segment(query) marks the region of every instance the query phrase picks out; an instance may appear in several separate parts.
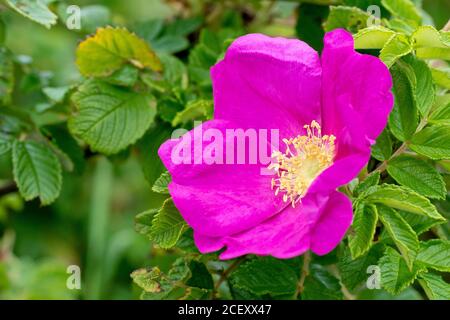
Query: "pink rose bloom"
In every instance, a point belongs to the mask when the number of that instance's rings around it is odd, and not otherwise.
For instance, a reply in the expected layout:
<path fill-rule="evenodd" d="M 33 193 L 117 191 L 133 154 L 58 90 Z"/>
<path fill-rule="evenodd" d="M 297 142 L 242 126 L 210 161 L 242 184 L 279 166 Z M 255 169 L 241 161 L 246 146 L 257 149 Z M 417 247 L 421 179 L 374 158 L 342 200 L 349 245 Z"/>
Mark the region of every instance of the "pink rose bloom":
<path fill-rule="evenodd" d="M 273 38 L 259 34 L 250 34 L 233 41 L 224 58 L 211 69 L 215 110 L 213 119 L 202 124 L 203 133 L 209 128 L 225 137 L 222 141 L 215 141 L 226 151 L 239 158 L 237 146 L 230 150 L 227 129 L 278 129 L 280 141 L 279 148 L 273 151 L 271 164 L 247 163 L 229 164 L 216 159 L 218 148 L 211 148 L 211 141 L 192 130 L 179 139 L 168 140 L 159 148 L 159 155 L 173 178 L 168 188 L 175 204 L 194 232 L 195 243 L 202 254 L 224 249 L 219 258 L 228 259 L 247 254 L 270 255 L 279 258 L 291 258 L 310 250 L 321 256 L 334 249 L 344 236 L 352 221 L 352 205 L 350 200 L 336 189 L 354 179 L 370 159 L 370 147 L 384 128 L 393 105 L 393 97 L 391 93 L 392 80 L 387 67 L 376 57 L 355 52 L 352 35 L 344 30 L 339 29 L 325 34 L 322 57 L 303 41 L 291 39 Z M 184 162 L 174 161 L 173 155 L 182 149 L 202 156 L 201 161 Z M 260 148 L 274 150 L 269 139 L 258 141 Z M 270 169 L 270 174 L 261 174 L 264 167 Z M 249 157 L 252 150 L 244 150 L 245 156 Z"/>

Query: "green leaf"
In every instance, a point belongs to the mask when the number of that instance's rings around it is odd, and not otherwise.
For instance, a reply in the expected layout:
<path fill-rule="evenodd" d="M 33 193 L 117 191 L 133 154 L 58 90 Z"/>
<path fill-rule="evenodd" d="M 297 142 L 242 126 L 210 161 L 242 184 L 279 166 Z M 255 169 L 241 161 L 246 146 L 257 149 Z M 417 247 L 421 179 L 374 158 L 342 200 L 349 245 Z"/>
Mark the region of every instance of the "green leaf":
<path fill-rule="evenodd" d="M 349 246 L 351 254 L 353 258 L 357 258 L 363 255 L 370 249 L 375 232 L 378 218 L 378 214 L 375 206 L 371 205 L 365 205 L 361 203 L 357 203 L 355 209 L 354 217 L 352 225 L 352 229 L 354 230 L 354 234 L 349 236 Z"/>
<path fill-rule="evenodd" d="M 436 220 L 446 221 L 437 211 L 434 205 L 430 201 L 430 200 L 405 187 L 388 184 L 384 184 L 369 188 L 366 192 L 359 197 L 357 201 L 362 201 L 369 203 L 383 204 L 389 207 L 429 217 Z"/>
<path fill-rule="evenodd" d="M 109 27 L 98 29 L 95 35 L 85 40 L 78 46 L 76 54 L 76 61 L 81 73 L 85 76 L 101 77 L 110 75 L 128 63 L 140 69 L 149 68 L 155 71 L 161 71 L 162 67 L 160 61 L 146 42 L 124 28 L 114 28 Z"/>
<path fill-rule="evenodd" d="M 408 224 L 396 211 L 383 205 L 377 206 L 380 218 L 383 224 L 399 250 L 402 254 L 406 261 L 409 268 L 412 269 L 415 257 L 419 248 L 419 241 L 416 234 L 412 228 Z"/>
<path fill-rule="evenodd" d="M 351 32 L 356 32 L 360 29 L 364 28 L 367 24 L 367 20 L 369 19 L 370 15 L 366 12 L 354 7 L 340 6 L 331 6 L 329 15 L 326 21 L 323 26 L 326 32 L 333 30 L 337 28 L 344 28 Z"/>
<path fill-rule="evenodd" d="M 152 223 L 150 234 L 152 240 L 156 242 L 161 248 L 167 249 L 175 246 L 178 240 L 182 234 L 186 231 L 188 227 L 186 223 L 175 206 L 172 199 L 169 199 L 164 202 L 162 207 L 154 217 Z"/>
<path fill-rule="evenodd" d="M 57 17 L 48 7 L 46 1 L 42 0 L 7 0 L 8 5 L 13 9 L 22 15 L 33 21 L 45 26 L 45 27 L 49 28 L 57 23 Z"/>
<path fill-rule="evenodd" d="M 412 50 L 412 48 L 407 37 L 402 34 L 395 34 L 386 42 L 384 46 L 380 52 L 380 58 L 390 69 L 396 61 L 403 56 L 409 54 Z"/>
<path fill-rule="evenodd" d="M 140 138 L 150 126 L 156 113 L 152 96 L 147 94 L 140 94 L 96 80 L 88 80 L 81 85 L 78 89 L 78 91 L 71 97 L 79 112 L 69 119 L 69 127 L 72 133 L 78 136 L 88 143 L 94 151 L 98 151 L 107 154 L 113 154 L 122 150 Z"/>
<path fill-rule="evenodd" d="M 389 129 L 395 137 L 401 141 L 407 141 L 414 133 L 418 124 L 418 116 L 415 98 L 413 91 L 415 87 L 411 81 L 412 70 L 410 66 L 401 67 L 396 64 L 391 70 L 394 85 L 393 90 L 395 98 L 394 107 L 389 117 Z"/>
<path fill-rule="evenodd" d="M 405 58 L 405 59 L 409 64 L 412 68 L 414 73 L 415 78 L 414 93 L 417 104 L 417 108 L 424 117 L 427 116 L 433 104 L 435 96 L 435 91 L 431 71 L 427 64 L 423 61 L 415 58 L 411 55 Z"/>
<path fill-rule="evenodd" d="M 380 172 L 378 171 L 374 171 L 356 186 L 353 192 L 356 196 L 364 192 L 369 188 L 373 186 L 378 185 L 380 178 Z"/>
<path fill-rule="evenodd" d="M 433 219 L 429 217 L 423 215 L 411 214 L 409 212 L 401 211 L 400 209 L 399 213 L 402 217 L 412 228 L 416 233 L 418 235 L 430 229 L 430 228 L 439 224 L 446 223 L 444 222 L 446 221 Z"/>
<path fill-rule="evenodd" d="M 138 141 L 136 145 L 138 153 L 138 159 L 143 171 L 144 177 L 152 187 L 156 179 L 166 170 L 159 157 L 157 152 L 161 144 L 166 140 L 170 138 L 173 130 L 171 126 L 160 122 L 154 122 L 142 138 Z"/>
<path fill-rule="evenodd" d="M 172 122 L 172 126 L 177 126 L 181 124 L 185 124 L 195 120 L 204 120 L 212 117 L 213 109 L 213 104 L 211 100 L 207 100 L 201 99 L 202 100 L 197 100 L 189 102 L 185 108 L 185 109 L 177 113 L 174 118 Z"/>
<path fill-rule="evenodd" d="M 446 95 L 448 96 L 443 96 L 439 97 L 439 95 L 436 100 L 435 106 L 433 109 L 433 111 L 430 116 L 428 122 L 432 124 L 439 124 L 450 125 L 450 95 Z"/>
<path fill-rule="evenodd" d="M 126 65 L 115 71 L 109 76 L 103 79 L 106 81 L 114 85 L 130 87 L 134 85 L 137 82 L 139 74 L 139 70 L 133 66 L 131 65 Z"/>
<path fill-rule="evenodd" d="M 419 276 L 419 281 L 427 296 L 432 300 L 450 300 L 450 284 L 446 283 L 440 276 L 434 274 L 426 273 Z"/>
<path fill-rule="evenodd" d="M 170 55 L 161 55 L 160 57 L 164 70 L 163 75 L 165 80 L 172 84 L 177 84 L 182 85 L 182 82 L 186 80 L 187 82 L 187 71 L 185 66 L 182 61 L 175 57 Z"/>
<path fill-rule="evenodd" d="M 11 137 L 5 134 L 0 133 L 0 156 L 10 151 L 12 145 L 12 141 Z"/>
<path fill-rule="evenodd" d="M 424 271 L 423 267 L 416 265 L 414 265 L 412 270 L 410 271 L 405 261 L 397 251 L 392 248 L 388 247 L 385 252 L 385 254 L 379 261 L 380 270 L 381 276 L 381 284 L 384 289 L 389 292 L 393 294 L 398 294 L 412 284 L 416 278 L 418 274 Z"/>
<path fill-rule="evenodd" d="M 169 173 L 167 172 L 163 172 L 160 177 L 157 179 L 152 187 L 152 191 L 163 194 L 169 194 L 168 185 L 171 181 L 171 177 Z"/>
<path fill-rule="evenodd" d="M 160 285 L 158 281 L 161 276 L 161 271 L 156 267 L 150 270 L 144 269 L 140 269 L 136 270 L 131 273 L 131 277 L 135 283 L 145 291 L 148 292 L 158 292 L 161 290 Z"/>
<path fill-rule="evenodd" d="M 384 47 L 387 42 L 395 33 L 395 32 L 391 30 L 381 26 L 371 26 L 361 30 L 356 34 L 354 35 L 355 45 L 355 49 L 380 49 Z"/>
<path fill-rule="evenodd" d="M 340 300 L 343 298 L 340 285 L 339 280 L 330 273 L 324 266 L 316 264 L 312 264 L 310 268 L 310 274 L 306 278 L 304 284 L 304 288 L 300 298 L 303 300 Z"/>
<path fill-rule="evenodd" d="M 444 199 L 446 194 L 445 184 L 443 178 L 433 166 L 422 160 L 406 155 L 402 155 L 389 161 L 387 168 L 388 174 L 398 182 L 398 183 L 407 187 L 426 197 L 438 199 Z"/>
<path fill-rule="evenodd" d="M 408 0 L 382 0 L 381 2 L 384 7 L 394 16 L 419 24 L 421 21 L 421 17 L 420 13 L 412 1 Z"/>
<path fill-rule="evenodd" d="M 189 267 L 192 275 L 186 284 L 193 287 L 201 288 L 211 290 L 214 288 L 214 284 L 213 279 L 207 268 L 204 263 L 203 263 L 194 260 L 190 262 Z"/>
<path fill-rule="evenodd" d="M 450 72 L 438 69 L 432 68 L 434 69 L 431 69 L 433 79 L 436 84 L 442 87 L 450 90 Z"/>
<path fill-rule="evenodd" d="M 10 52 L 5 48 L 0 47 L 0 106 L 7 105 L 11 103 L 12 94 L 14 86 L 14 78 L 15 80 L 14 71 L 14 66 L 12 58 Z"/>
<path fill-rule="evenodd" d="M 151 240 L 151 228 L 153 220 L 156 214 L 158 213 L 159 209 L 151 209 L 136 215 L 135 220 L 135 230 L 139 233 L 147 237 Z"/>
<path fill-rule="evenodd" d="M 341 280 L 343 283 L 349 290 L 353 290 L 357 286 L 368 278 L 367 268 L 372 265 L 377 265 L 377 263 L 382 254 L 383 245 L 379 244 L 374 244 L 366 254 L 354 259 L 351 254 L 349 249 L 345 250 L 341 259 L 339 260 L 338 265 L 341 277 Z"/>
<path fill-rule="evenodd" d="M 428 127 L 417 133 L 412 137 L 411 142 L 409 146 L 412 150 L 420 154 L 428 157 L 434 160 L 450 159 L 450 125 L 437 125 Z"/>
<path fill-rule="evenodd" d="M 415 48 L 417 57 L 424 59 L 441 59 L 450 60 L 450 39 L 447 32 L 442 32 L 437 31 L 434 27 L 430 26 L 421 26 L 414 31 L 411 37 L 414 48 Z"/>
<path fill-rule="evenodd" d="M 15 180 L 20 192 L 24 199 L 28 201 L 38 197 L 43 205 L 47 205 L 53 202 L 58 196 L 60 192 L 62 183 L 61 166 L 55 155 L 49 148 L 42 144 L 32 141 L 21 142 L 16 140 L 13 144 L 12 152 L 14 180 Z"/>
<path fill-rule="evenodd" d="M 283 295 L 294 294 L 296 290 L 297 276 L 294 270 L 287 264 L 281 260 L 270 257 L 259 257 L 243 263 L 232 273 L 231 280 L 233 287 L 247 290 L 257 295 L 263 295 L 267 294 L 274 295 Z"/>
<path fill-rule="evenodd" d="M 450 241 L 446 240 L 438 240 L 436 239 L 421 243 L 421 247 L 419 252 L 417 256 L 417 261 L 428 267 L 444 272 L 450 272 Z"/>
<path fill-rule="evenodd" d="M 387 127 L 383 130 L 383 131 L 378 137 L 375 144 L 371 146 L 371 149 L 372 157 L 380 161 L 385 161 L 389 159 L 391 157 L 392 153 L 392 142 L 390 133 Z"/>

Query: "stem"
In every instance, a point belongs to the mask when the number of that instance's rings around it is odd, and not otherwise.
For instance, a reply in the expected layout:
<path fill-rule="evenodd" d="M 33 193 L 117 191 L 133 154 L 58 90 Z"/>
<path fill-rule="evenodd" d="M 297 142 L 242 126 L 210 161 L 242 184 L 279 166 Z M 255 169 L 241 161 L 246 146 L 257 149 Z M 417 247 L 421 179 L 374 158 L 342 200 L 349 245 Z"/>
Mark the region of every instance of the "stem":
<path fill-rule="evenodd" d="M 295 295 L 295 300 L 297 300 L 299 295 L 303 294 L 304 287 L 304 283 L 306 278 L 309 274 L 309 268 L 311 260 L 311 254 L 308 250 L 303 256 L 303 264 L 299 281 L 297 285 L 297 289 Z"/>
<path fill-rule="evenodd" d="M 212 294 L 213 299 L 216 295 L 221 285 L 236 268 L 245 260 L 245 257 L 241 257 L 233 262 L 228 268 L 224 270 L 219 279 L 215 285 Z"/>

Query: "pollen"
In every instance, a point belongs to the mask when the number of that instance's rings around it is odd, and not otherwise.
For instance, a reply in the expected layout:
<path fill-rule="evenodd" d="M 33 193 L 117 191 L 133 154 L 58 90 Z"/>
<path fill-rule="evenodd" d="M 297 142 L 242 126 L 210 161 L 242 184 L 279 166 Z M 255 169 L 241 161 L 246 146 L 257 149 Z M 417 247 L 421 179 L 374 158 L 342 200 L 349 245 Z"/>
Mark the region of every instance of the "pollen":
<path fill-rule="evenodd" d="M 283 143 L 287 146 L 285 152 L 276 151 L 272 153 L 272 162 L 268 168 L 274 171 L 275 177 L 271 181 L 271 188 L 274 192 L 276 196 L 280 195 L 285 203 L 290 202 L 293 208 L 299 203 L 306 193 L 309 187 L 315 179 L 318 176 L 333 163 L 335 152 L 335 143 L 336 137 L 333 135 L 322 135 L 321 131 L 321 127 L 318 122 L 312 121 L 310 125 L 305 125 L 304 128 L 306 134 L 287 139 L 283 139 Z"/>

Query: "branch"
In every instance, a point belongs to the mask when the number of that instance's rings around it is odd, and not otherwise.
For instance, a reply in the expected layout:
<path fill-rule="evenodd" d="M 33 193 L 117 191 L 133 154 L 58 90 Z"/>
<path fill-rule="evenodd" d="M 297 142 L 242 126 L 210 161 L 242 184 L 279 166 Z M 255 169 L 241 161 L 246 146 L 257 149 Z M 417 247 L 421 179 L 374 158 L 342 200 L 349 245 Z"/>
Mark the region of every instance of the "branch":
<path fill-rule="evenodd" d="M 215 285 L 212 294 L 213 299 L 216 295 L 220 286 L 236 268 L 245 260 L 245 257 L 241 257 L 233 262 L 221 275 L 219 279 Z"/>

